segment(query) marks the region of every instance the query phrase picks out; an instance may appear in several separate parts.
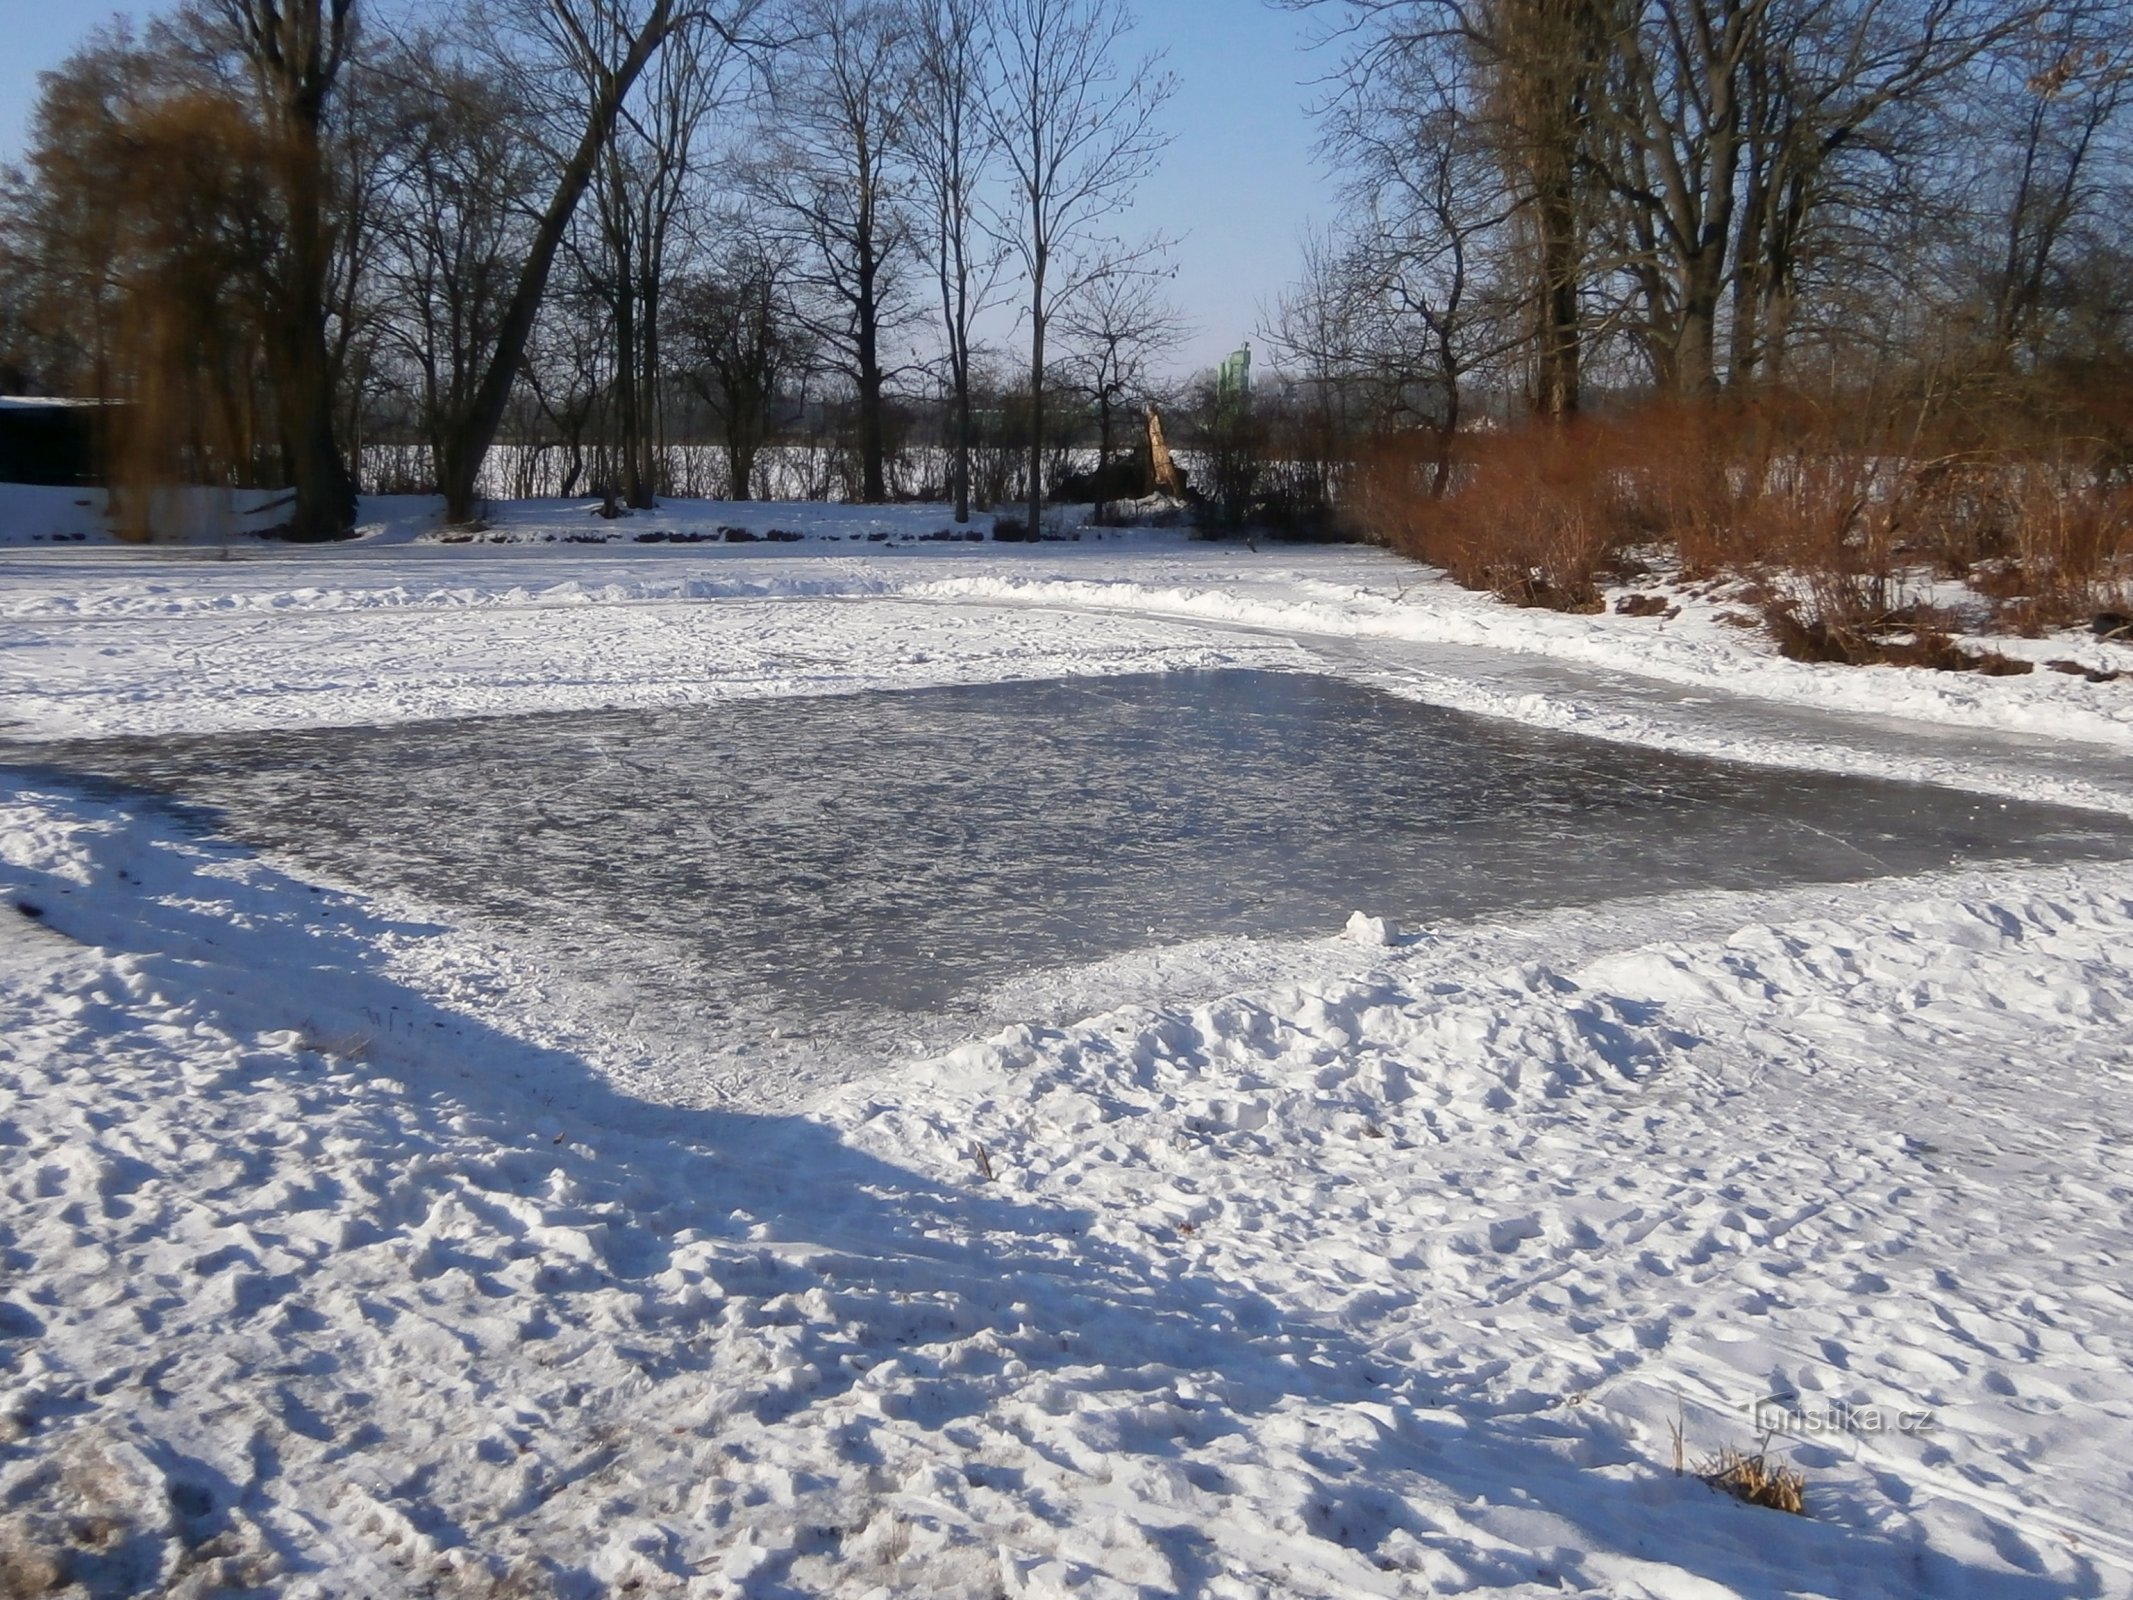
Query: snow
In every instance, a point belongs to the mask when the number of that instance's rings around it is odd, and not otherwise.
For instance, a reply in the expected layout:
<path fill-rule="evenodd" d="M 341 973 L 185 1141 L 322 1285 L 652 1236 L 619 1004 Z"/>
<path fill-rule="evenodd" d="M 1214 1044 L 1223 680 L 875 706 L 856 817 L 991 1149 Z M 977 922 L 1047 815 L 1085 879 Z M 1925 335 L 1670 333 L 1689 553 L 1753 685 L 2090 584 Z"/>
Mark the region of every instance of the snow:
<path fill-rule="evenodd" d="M 1385 947 L 1398 944 L 1400 936 L 1398 926 L 1385 917 L 1373 916 L 1359 910 L 1352 914 L 1343 929 L 1347 937 L 1357 944 L 1373 947 Z"/>
<path fill-rule="evenodd" d="M 939 1054 L 884 1054 L 801 1110 L 731 1109 L 646 1097 L 619 1044 L 550 1002 L 540 961 L 410 906 L 315 882 L 150 804 L 14 768 L 0 798 L 0 1589 L 99 1593 L 888 1595 L 2133 1595 L 2133 1318 L 2125 1262 L 2133 1097 L 2133 864 L 1977 870 L 1835 888 L 1673 896 L 1404 934 L 1364 907 L 1356 937 L 1160 952 L 1027 980 L 1028 1021 Z M 213 557 L 89 548 L 0 554 L 0 675 L 13 734 L 158 734 L 768 696 L 1222 664 L 1307 668 L 1606 737 L 1843 770 L 1928 773 L 2131 811 L 2126 685 L 1795 667 L 1689 607 L 1675 620 L 1513 614 L 1367 551 L 1245 551 L 1150 537 L 1075 546 L 443 546 L 383 536 L 348 549 Z M 1743 1507 L 1672 1468 L 1677 1424 L 1691 1464 L 1782 1414 L 1812 1517 Z"/>
<path fill-rule="evenodd" d="M 1832 713 L 1836 743 L 1870 717 L 2133 754 L 2133 675 L 2105 684 L 2054 671 L 2000 678 L 1888 668 L 1850 669 L 1784 661 L 1721 595 L 1678 593 L 1679 617 L 1571 616 L 1508 607 L 1379 552 L 1353 548 L 1242 548 L 1146 530 L 1036 546 L 927 542 L 950 524 L 943 508 L 696 503 L 646 518 L 659 527 L 811 530 L 798 544 L 575 545 L 615 530 L 584 506 L 542 501 L 498 512 L 498 545 L 439 545 L 430 501 L 371 502 L 362 543 L 306 552 L 248 542 L 216 548 L 0 550 L 0 685 L 19 732 L 54 736 L 383 722 L 445 716 L 692 703 L 725 698 L 1197 665 L 1289 663 L 1374 673 L 1394 653 L 1400 668 L 1380 686 L 1465 710 L 1605 737 L 1774 764 L 1825 767 L 1840 759 L 1799 717 Z M 1791 721 L 1714 736 L 1703 717 L 1674 728 L 1654 691 L 1677 703 L 1702 698 L 1781 707 Z M 2037 641 L 1993 639 L 2000 650 L 2103 668 L 2133 664 L 2129 647 L 2071 633 Z M 1942 753 L 1870 757 L 1857 769 L 1970 783 L 1970 761 Z M 793 607 L 792 600 L 869 600 L 867 606 Z M 2071 794 L 2099 798 L 2076 773 Z"/>

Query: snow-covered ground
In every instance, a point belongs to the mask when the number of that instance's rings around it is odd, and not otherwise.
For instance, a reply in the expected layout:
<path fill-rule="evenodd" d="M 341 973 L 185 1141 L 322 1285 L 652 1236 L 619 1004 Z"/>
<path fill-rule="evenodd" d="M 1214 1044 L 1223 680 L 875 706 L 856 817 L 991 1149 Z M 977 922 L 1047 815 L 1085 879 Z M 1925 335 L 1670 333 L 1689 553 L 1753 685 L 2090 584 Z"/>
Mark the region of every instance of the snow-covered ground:
<path fill-rule="evenodd" d="M 1723 595 L 1678 592 L 1675 618 L 1564 615 L 1509 607 L 1372 549 L 1201 544 L 1179 533 L 1090 531 L 1082 541 L 1000 545 L 928 538 L 953 528 L 941 507 L 690 503 L 611 524 L 576 502 L 498 508 L 489 544 L 441 544 L 430 501 L 375 501 L 362 542 L 310 551 L 254 542 L 185 548 L 4 548 L 10 511 L 67 491 L 16 490 L 0 506 L 0 733 L 52 736 L 362 723 L 440 716 L 689 703 L 722 698 L 1227 663 L 1321 667 L 1331 654 L 1365 675 L 1398 657 L 1386 688 L 1538 725 L 1781 764 L 1838 765 L 1833 749 L 1798 750 L 1806 725 L 1710 734 L 1652 704 L 1656 686 L 1678 701 L 1747 699 L 1798 712 L 1889 718 L 2133 754 L 2133 674 L 2103 684 L 2051 669 L 2014 677 L 1877 668 L 1852 670 L 1787 662 Z M 2110 671 L 2133 667 L 2133 647 L 2070 632 L 2043 639 L 1974 641 L 2016 656 Z M 805 533 L 794 543 L 635 544 L 637 534 L 728 528 Z M 1894 775 L 1947 776 L 1955 769 L 1886 764 L 1880 753 L 1857 764 Z M 791 601 L 868 600 L 839 608 Z"/>
<path fill-rule="evenodd" d="M 1834 889 L 1673 896 L 1395 938 L 1156 952 L 1027 981 L 1028 1014 L 1083 1020 L 1014 1028 L 931 1059 L 873 1058 L 804 1110 L 712 1109 L 649 1098 L 602 1035 L 548 1003 L 536 957 L 179 826 L 165 811 L 19 768 L 0 785 L 0 1593 L 1134 1595 L 2133 1595 L 2133 1297 L 2126 1285 L 2133 1156 L 2133 866 L 1995 869 Z M 371 541 L 333 550 L 0 552 L 0 712 L 17 738 L 325 725 L 1231 664 L 1334 671 L 1420 698 L 1677 749 L 1942 780 L 2133 811 L 2133 683 L 1799 667 L 1693 605 L 1674 620 L 1514 613 L 1370 551 L 1249 550 L 1153 536 L 1023 548 L 921 541 L 927 514 L 907 513 L 913 543 L 435 545 L 384 513 Z M 1808 1519 L 1736 1504 L 1676 1470 L 1769 1425 L 1807 1480 Z M 782 527 L 792 507 L 706 509 Z"/>

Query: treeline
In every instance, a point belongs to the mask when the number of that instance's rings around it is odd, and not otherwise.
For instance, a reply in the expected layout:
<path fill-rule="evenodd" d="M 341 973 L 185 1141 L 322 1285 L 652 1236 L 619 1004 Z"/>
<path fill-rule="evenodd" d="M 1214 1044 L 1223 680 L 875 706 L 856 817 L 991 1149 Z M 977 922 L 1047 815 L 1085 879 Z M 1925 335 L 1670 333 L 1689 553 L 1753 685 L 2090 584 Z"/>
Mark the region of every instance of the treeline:
<path fill-rule="evenodd" d="M 1349 184 L 1343 223 L 1313 249 L 1307 279 L 1284 300 L 1274 332 L 1300 375 L 1359 386 L 1380 411 L 1455 430 L 1474 394 L 1512 395 L 1553 417 L 1625 390 L 1689 398 L 1771 384 L 1870 380 L 1892 370 L 2058 376 L 2070 384 L 2123 375 L 2133 302 L 2133 7 L 2120 0 L 1459 0 L 1303 0 L 1304 9 L 1343 14 L 1344 77 L 1326 109 L 1326 147 Z"/>
<path fill-rule="evenodd" d="M 1114 222 L 1160 154 L 1168 75 L 1134 47 L 1117 0 L 463 0 L 390 14 L 346 0 L 199 0 L 142 33 L 106 29 L 45 78 L 25 161 L 0 201 L 0 388 L 126 400 L 118 445 L 129 480 L 282 483 L 293 489 L 291 537 L 334 538 L 351 526 L 362 462 L 416 442 L 453 521 L 476 516 L 485 463 L 501 439 L 562 452 L 569 489 L 643 507 L 671 483 L 678 440 L 717 440 L 734 497 L 758 486 L 758 454 L 773 437 L 814 438 L 841 455 L 854 499 L 889 495 L 892 459 L 922 415 L 960 519 L 1012 438 L 1033 520 L 1056 449 L 1062 400 L 1108 414 L 1179 327 L 1154 290 L 1160 243 L 1121 243 Z M 1011 355 L 984 347 L 977 330 L 995 307 L 1028 340 Z"/>
<path fill-rule="evenodd" d="M 296 537 L 332 537 L 351 523 L 356 487 L 438 488 L 455 521 L 474 516 L 483 484 L 518 475 L 626 506 L 707 488 L 707 444 L 727 495 L 765 492 L 769 446 L 819 493 L 1027 503 L 1131 435 L 1184 328 L 1161 292 L 1164 242 L 1122 240 L 1119 219 L 1155 168 L 1169 77 L 1135 45 L 1121 0 L 447 0 L 388 12 L 351 0 L 199 0 L 141 34 L 102 32 L 46 79 L 25 161 L 0 194 L 0 388 L 121 399 L 128 479 L 289 484 Z M 1590 604 L 1597 568 L 1628 544 L 1670 540 L 1690 568 L 1773 560 L 1879 583 L 1919 552 L 2042 612 L 2089 598 L 2133 543 L 2133 0 L 1280 0 L 1321 23 L 1322 134 L 1339 216 L 1266 320 L 1276 362 L 1249 399 L 1210 382 L 1167 396 L 1215 514 L 1323 528 L 1328 512 L 1518 598 Z M 1100 470 L 1073 486 L 1098 498 L 1131 485 Z"/>
<path fill-rule="evenodd" d="M 1957 572 L 1984 562 L 2070 563 L 2095 577 L 2126 551 L 2133 512 L 2133 5 L 2106 0 L 1292 0 L 1322 23 L 1341 64 L 1324 109 L 1324 140 L 1349 202 L 1268 328 L 1327 455 L 1368 468 L 1354 486 L 1377 531 L 1520 597 L 1589 603 L 1593 564 L 1626 540 L 1671 538 L 1695 565 L 1767 555 L 1874 571 L 1921 549 Z M 2012 591 L 2051 573 L 1999 575 Z"/>

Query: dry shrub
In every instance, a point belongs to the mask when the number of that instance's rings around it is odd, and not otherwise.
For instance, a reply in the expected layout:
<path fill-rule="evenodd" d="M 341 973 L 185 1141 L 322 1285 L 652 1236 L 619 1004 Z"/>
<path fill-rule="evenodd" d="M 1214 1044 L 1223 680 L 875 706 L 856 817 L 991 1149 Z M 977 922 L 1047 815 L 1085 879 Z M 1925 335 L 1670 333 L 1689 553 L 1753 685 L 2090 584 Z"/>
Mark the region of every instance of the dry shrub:
<path fill-rule="evenodd" d="M 2046 368 L 2023 372 L 1989 369 L 1954 376 L 1947 399 L 1917 430 L 1910 459 L 1909 548 L 1997 600 L 2000 624 L 2029 634 L 2089 619 L 2098 610 L 2124 601 L 2133 542 L 2133 373 L 2105 364 L 2086 369 Z"/>
<path fill-rule="evenodd" d="M 1768 463 L 1755 495 L 1745 497 L 1730 551 L 1734 565 L 1884 581 L 1891 570 L 1895 512 L 1879 481 L 1875 458 L 1820 440 Z"/>
<path fill-rule="evenodd" d="M 1606 424 L 1593 441 L 1604 456 L 1605 482 L 1618 538 L 1625 544 L 1670 546 L 1687 578 L 1700 578 L 1741 562 L 1750 553 L 1740 548 L 1744 505 L 1758 494 L 1768 471 L 1761 454 L 1770 434 L 1759 418 L 1738 408 L 1667 403 Z"/>
<path fill-rule="evenodd" d="M 1961 452 L 1910 462 L 1894 478 L 1890 497 L 1905 536 L 1901 552 L 1950 577 L 1966 578 L 1981 564 L 2002 560 L 2012 549 L 2017 523 L 2014 476 L 2005 464 L 1978 453 Z"/>
<path fill-rule="evenodd" d="M 307 1023 L 298 1031 L 298 1047 L 338 1062 L 351 1064 L 363 1062 L 369 1058 L 373 1043 L 371 1035 L 360 1031 L 343 1033 L 327 1032 Z"/>
<path fill-rule="evenodd" d="M 1761 600 L 1764 623 L 1787 659 L 1813 663 L 1911 666 L 1943 671 L 1970 671 L 1989 676 L 2029 675 L 2035 664 L 2013 659 L 1994 651 L 1975 652 L 1960 647 L 1950 635 L 1957 621 L 1942 610 L 1916 602 L 1900 603 L 1893 599 L 1894 585 L 1885 577 L 1823 571 L 1793 577 L 1783 588 L 1762 590 Z"/>
<path fill-rule="evenodd" d="M 1759 1446 L 1752 1454 L 1728 1447 L 1698 1468 L 1698 1475 L 1708 1484 L 1748 1504 L 1803 1516 L 1807 1514 L 1804 1502 L 1805 1477 L 1801 1472 L 1769 1459 L 1765 1446 Z"/>
<path fill-rule="evenodd" d="M 2123 608 L 2128 598 L 2129 557 L 2133 557 L 2133 489 L 2049 466 L 2032 466 L 2018 473 L 2009 495 L 2014 508 L 2012 551 L 1988 570 L 1974 575 L 1979 586 L 1999 600 L 1999 614 L 2007 626 L 2029 635 L 2089 620 L 2102 610 Z"/>
<path fill-rule="evenodd" d="M 1622 416 L 1461 435 L 1448 474 L 1436 472 L 1436 439 L 1386 440 L 1363 462 L 1355 508 L 1364 531 L 1390 547 L 1442 567 L 1458 582 L 1520 604 L 1575 611 L 1598 610 L 1600 579 L 1642 575 L 1631 549 L 1669 551 L 1687 580 L 1725 573 L 1756 577 L 1783 592 L 1762 609 L 1785 654 L 1801 660 L 1903 664 L 2000 674 L 2025 673 L 2029 665 L 1955 646 L 1952 618 L 1922 615 L 1898 598 L 1904 575 L 1926 569 L 1968 579 L 1994 600 L 2000 624 L 2032 632 L 2087 619 L 2110 607 L 2133 609 L 2133 488 L 2100 435 L 2077 448 L 2055 435 L 1990 441 L 1893 394 L 1861 392 L 1818 396 L 1773 392 L 1745 400 L 1655 404 Z"/>
<path fill-rule="evenodd" d="M 1659 594 L 1628 593 L 1617 597 L 1614 607 L 1615 613 L 1622 616 L 1671 618 L 1678 615 L 1680 608 Z"/>
<path fill-rule="evenodd" d="M 1457 581 L 1519 603 L 1568 610 L 1597 609 L 1599 577 L 1643 572 L 1625 553 L 1646 546 L 1670 550 L 1688 578 L 1768 566 L 1836 565 L 1859 540 L 1870 468 L 1833 450 L 1801 451 L 1797 416 L 1773 406 L 1670 403 L 1622 416 L 1464 436 L 1444 494 L 1434 493 L 1434 450 L 1394 440 L 1366 460 L 1357 512 L 1366 532 L 1393 548 L 1441 566 Z M 1862 559 L 1879 559 L 1879 541 L 1868 540 Z"/>
<path fill-rule="evenodd" d="M 1996 651 L 1967 651 L 1945 632 L 1929 628 L 1899 629 L 1893 636 L 1876 628 L 1848 626 L 1823 619 L 1804 620 L 1783 601 L 1766 613 L 1767 624 L 1783 655 L 1792 660 L 1815 663 L 1908 666 L 1948 672 L 1967 671 L 1987 676 L 2025 676 L 2036 670 L 2032 662 L 2010 658 Z"/>
<path fill-rule="evenodd" d="M 1432 459 L 1424 450 L 1394 440 L 1378 448 L 1364 464 L 1356 510 L 1362 526 L 1373 538 L 1395 550 L 1442 567 L 1461 585 L 1489 591 L 1515 604 L 1569 611 L 1599 610 L 1597 573 L 1621 539 L 1607 491 L 1604 451 L 1595 447 L 1595 430 L 1574 426 L 1475 437 L 1468 442 L 1446 493 L 1431 493 Z"/>
<path fill-rule="evenodd" d="M 69 1583 L 68 1573 L 59 1553 L 37 1538 L 33 1532 L 17 1520 L 0 1523 L 0 1596 L 8 1600 L 25 1600 L 58 1592 Z"/>

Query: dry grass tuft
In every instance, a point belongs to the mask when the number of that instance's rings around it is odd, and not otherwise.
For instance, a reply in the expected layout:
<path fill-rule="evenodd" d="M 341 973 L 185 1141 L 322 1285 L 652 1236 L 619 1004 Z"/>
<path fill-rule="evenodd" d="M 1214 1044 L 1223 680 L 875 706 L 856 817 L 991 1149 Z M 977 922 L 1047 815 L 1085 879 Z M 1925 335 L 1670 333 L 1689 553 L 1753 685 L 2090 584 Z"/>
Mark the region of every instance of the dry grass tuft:
<path fill-rule="evenodd" d="M 45 1546 L 26 1525 L 12 1521 L 0 1525 L 0 1596 L 7 1600 L 26 1600 L 58 1592 L 68 1584 L 68 1574 L 58 1552 Z"/>
<path fill-rule="evenodd" d="M 1804 1503 L 1805 1477 L 1801 1472 L 1769 1459 L 1765 1442 L 1751 1454 L 1729 1447 L 1699 1467 L 1697 1475 L 1707 1484 L 1748 1504 L 1802 1516 L 1807 1515 Z"/>
<path fill-rule="evenodd" d="M 368 1059 L 374 1042 L 371 1035 L 365 1032 L 332 1033 L 306 1023 L 299 1031 L 298 1044 L 301 1049 L 345 1064 L 358 1064 Z"/>

